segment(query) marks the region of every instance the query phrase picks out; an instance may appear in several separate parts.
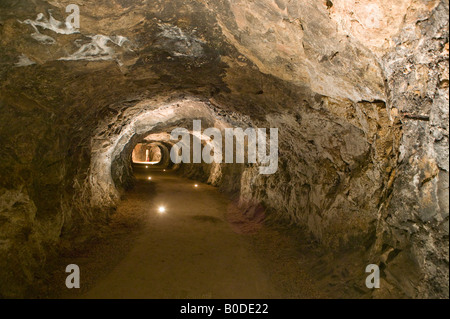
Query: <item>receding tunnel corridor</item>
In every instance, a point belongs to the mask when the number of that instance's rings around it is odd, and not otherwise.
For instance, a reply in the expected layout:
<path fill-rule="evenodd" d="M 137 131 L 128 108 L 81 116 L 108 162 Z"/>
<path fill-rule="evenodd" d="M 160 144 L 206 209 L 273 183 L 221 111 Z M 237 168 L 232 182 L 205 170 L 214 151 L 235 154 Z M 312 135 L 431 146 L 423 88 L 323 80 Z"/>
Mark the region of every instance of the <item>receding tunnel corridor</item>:
<path fill-rule="evenodd" d="M 356 262 L 361 255 L 347 256 L 342 260 L 336 260 L 336 268 L 330 272 L 323 264 L 331 255 L 326 255 L 313 243 L 287 224 L 263 223 L 265 217 L 258 214 L 243 216 L 242 211 L 229 197 L 219 192 L 217 188 L 194 180 L 182 177 L 174 170 L 164 165 L 153 165 L 137 164 L 132 166 L 136 179 L 136 186 L 124 195 L 109 229 L 101 239 L 85 246 L 74 254 L 70 253 L 52 267 L 57 270 L 50 276 L 49 285 L 57 288 L 46 292 L 50 297 L 69 298 L 101 298 L 214 299 L 323 298 L 363 298 L 368 296 L 353 277 L 351 285 L 342 282 L 343 268 L 349 269 L 347 262 Z M 87 270 L 84 287 L 78 291 L 61 291 L 55 281 L 62 280 L 59 268 L 70 260 Z M 358 280 L 362 280 L 365 274 L 356 268 Z M 348 288 L 353 285 L 359 285 L 360 289 Z"/>
<path fill-rule="evenodd" d="M 323 0 L 208 0 L 131 0 L 91 1 L 1 0 L 0 13 L 0 298 L 174 298 L 178 299 L 257 298 L 264 299 L 293 298 L 449 298 L 449 195 L 448 109 L 449 93 L 448 0 Z"/>
<path fill-rule="evenodd" d="M 159 146 L 155 144 L 139 143 L 134 149 L 132 155 L 132 159 L 133 163 L 137 163 L 150 164 L 154 165 L 160 163 L 160 162 L 162 158 L 161 150 Z"/>
<path fill-rule="evenodd" d="M 214 187 L 177 176 L 173 170 L 141 166 L 134 169 L 138 181 L 136 187 L 118 207 L 118 211 L 125 213 L 132 208 L 143 224 L 130 250 L 114 268 L 98 280 L 91 283 L 91 288 L 81 294 L 81 298 L 182 298 L 193 299 L 216 298 L 311 298 L 322 296 L 301 268 L 293 268 L 292 263 L 301 262 L 300 256 L 294 251 L 281 251 L 291 264 L 279 264 L 279 259 L 272 255 L 264 265 L 261 260 L 268 257 L 260 247 L 251 242 L 257 226 L 248 221 L 248 225 L 230 223 L 232 203 Z M 259 236 L 268 236 L 267 240 L 272 240 L 271 234 L 262 232 Z M 94 256 L 90 262 L 97 263 L 99 257 Z M 293 276 L 296 282 L 291 282 Z"/>

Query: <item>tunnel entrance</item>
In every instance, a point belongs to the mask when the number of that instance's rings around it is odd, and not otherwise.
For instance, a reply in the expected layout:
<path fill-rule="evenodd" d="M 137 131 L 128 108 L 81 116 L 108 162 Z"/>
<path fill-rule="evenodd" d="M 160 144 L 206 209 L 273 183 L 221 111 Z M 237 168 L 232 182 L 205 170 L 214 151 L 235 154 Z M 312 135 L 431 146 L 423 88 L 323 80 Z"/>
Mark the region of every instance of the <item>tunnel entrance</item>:
<path fill-rule="evenodd" d="M 132 160 L 134 164 L 150 164 L 152 165 L 160 163 L 162 158 L 162 154 L 160 146 L 154 143 L 138 143 L 132 153 Z"/>

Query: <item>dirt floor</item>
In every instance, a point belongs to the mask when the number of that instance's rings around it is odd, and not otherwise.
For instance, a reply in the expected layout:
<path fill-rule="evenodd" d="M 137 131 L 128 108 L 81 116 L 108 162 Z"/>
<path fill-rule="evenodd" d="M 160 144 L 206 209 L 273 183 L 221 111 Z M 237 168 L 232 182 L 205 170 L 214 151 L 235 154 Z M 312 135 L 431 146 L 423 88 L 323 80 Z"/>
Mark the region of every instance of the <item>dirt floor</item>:
<path fill-rule="evenodd" d="M 65 252 L 52 266 L 51 275 L 43 280 L 46 288 L 39 292 L 38 298 L 170 298 L 185 299 L 234 298 L 362 298 L 368 297 L 368 292 L 363 289 L 363 278 L 355 285 L 354 274 L 348 273 L 358 256 L 339 261 L 340 266 L 330 267 L 330 256 L 319 252 L 315 245 L 290 226 L 267 222 L 250 222 L 246 225 L 244 220 L 239 220 L 237 209 L 231 200 L 211 186 L 180 177 L 168 170 L 142 166 L 135 169 L 137 184 L 134 189 L 126 193 L 110 223 L 95 240 Z M 64 266 L 69 264 L 77 264 L 81 271 L 81 289 L 66 289 Z M 161 205 L 167 210 L 163 213 L 158 212 Z M 364 275 L 363 271 L 357 277 Z"/>

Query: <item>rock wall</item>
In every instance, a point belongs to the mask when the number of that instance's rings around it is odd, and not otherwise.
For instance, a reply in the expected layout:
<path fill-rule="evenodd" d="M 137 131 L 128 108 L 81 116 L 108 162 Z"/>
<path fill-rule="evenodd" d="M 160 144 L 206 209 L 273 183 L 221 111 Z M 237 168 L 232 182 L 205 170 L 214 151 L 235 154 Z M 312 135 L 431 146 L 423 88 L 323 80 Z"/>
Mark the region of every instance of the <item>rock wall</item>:
<path fill-rule="evenodd" d="M 413 13 L 419 16 L 410 24 L 404 25 L 393 40 L 396 45 L 382 56 L 382 63 L 388 86 L 388 103 L 391 116 L 402 128 L 402 136 L 398 150 L 398 163 L 395 169 L 395 179 L 389 190 L 388 200 L 381 211 L 378 240 L 379 250 L 390 258 L 384 261 L 387 267 L 385 271 L 387 280 L 401 286 L 409 297 L 449 297 L 448 275 L 449 249 L 449 196 L 448 191 L 449 169 L 448 119 L 449 107 L 448 76 L 449 72 L 448 29 L 448 1 L 442 1 L 431 11 L 423 9 Z"/>
<path fill-rule="evenodd" d="M 0 292 L 3 297 L 23 296 L 60 243 L 84 241 L 105 223 L 119 201 L 121 189 L 132 186 L 131 153 L 135 145 L 149 134 L 167 132 L 176 127 L 190 128 L 193 118 L 202 118 L 208 126 L 279 128 L 279 169 L 275 175 L 260 175 L 255 165 L 186 166 L 179 172 L 207 181 L 240 198 L 241 203 L 262 204 L 271 215 L 305 228 L 326 247 L 361 250 L 383 268 L 384 288 L 377 296 L 389 296 L 392 290 L 400 290 L 405 297 L 448 297 L 448 0 L 359 1 L 353 0 L 332 1 L 238 0 L 99 1 L 94 4 L 79 0 L 47 1 L 6 1 L 0 3 Z M 79 3 L 81 10 L 81 27 L 77 32 L 53 21 L 64 21 L 66 4 Z"/>

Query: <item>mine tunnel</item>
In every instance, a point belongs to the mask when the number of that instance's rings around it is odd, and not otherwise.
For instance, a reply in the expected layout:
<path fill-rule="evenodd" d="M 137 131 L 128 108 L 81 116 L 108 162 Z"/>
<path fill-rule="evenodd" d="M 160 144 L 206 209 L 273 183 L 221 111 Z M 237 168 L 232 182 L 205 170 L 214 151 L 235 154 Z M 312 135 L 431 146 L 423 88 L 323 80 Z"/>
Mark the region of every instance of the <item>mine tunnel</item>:
<path fill-rule="evenodd" d="M 155 298 L 196 299 L 409 298 L 449 298 L 448 94 L 448 0 L 410 1 L 364 0 L 322 1 L 312 0 L 206 1 L 176 0 L 154 1 L 4 1 L 0 5 L 0 298 Z M 78 283 L 67 281 L 69 268 L 82 271 Z"/>
<path fill-rule="evenodd" d="M 150 143 L 139 143 L 134 149 L 132 155 L 132 160 L 135 165 L 137 163 L 150 164 L 154 165 L 160 163 L 162 159 L 162 155 L 160 146 Z"/>

